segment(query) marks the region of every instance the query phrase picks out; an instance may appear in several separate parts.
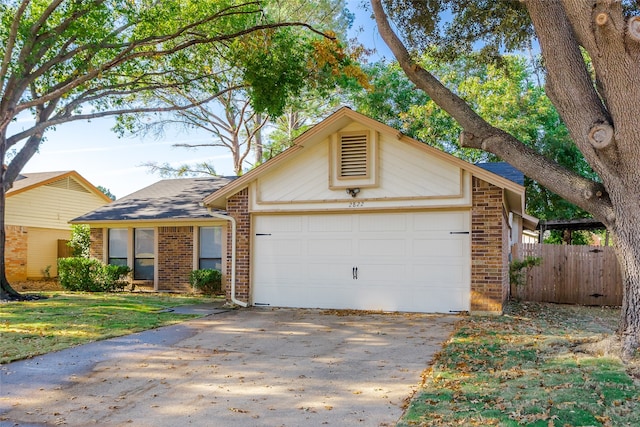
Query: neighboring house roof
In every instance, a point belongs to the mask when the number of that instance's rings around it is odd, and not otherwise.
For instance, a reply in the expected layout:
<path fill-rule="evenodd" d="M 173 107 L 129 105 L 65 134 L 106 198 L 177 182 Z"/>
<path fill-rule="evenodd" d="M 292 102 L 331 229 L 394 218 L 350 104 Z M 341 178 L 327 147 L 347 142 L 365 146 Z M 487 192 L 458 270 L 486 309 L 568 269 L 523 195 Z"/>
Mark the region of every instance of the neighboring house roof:
<path fill-rule="evenodd" d="M 524 174 L 519 170 L 510 164 L 506 162 L 492 162 L 488 163 L 476 163 L 476 165 L 486 170 L 501 176 L 514 182 L 520 185 L 524 186 Z"/>
<path fill-rule="evenodd" d="M 462 169 L 468 171 L 473 175 L 506 190 L 506 197 L 515 213 L 524 214 L 524 186 L 492 172 L 458 158 L 407 136 L 395 129 L 346 107 L 342 107 L 327 118 L 304 133 L 296 139 L 294 145 L 275 157 L 243 175 L 230 184 L 211 194 L 204 199 L 204 203 L 209 206 L 221 208 L 226 205 L 226 199 L 244 188 L 264 173 L 283 164 L 288 159 L 304 148 L 306 143 L 317 141 L 343 128 L 352 122 L 358 122 L 373 130 L 383 133 L 393 135 L 400 141 L 427 152 L 433 157 L 441 159 Z"/>
<path fill-rule="evenodd" d="M 201 177 L 197 178 L 168 179 L 160 181 L 149 186 L 72 220 L 71 223 L 81 223 L 106 222 L 128 220 L 172 220 L 210 218 L 209 210 L 201 204 L 205 196 L 227 184 L 235 177 Z"/>
<path fill-rule="evenodd" d="M 7 191 L 6 197 L 11 197 L 34 188 L 47 185 L 63 185 L 67 187 L 80 185 L 90 192 L 94 193 L 105 200 L 105 202 L 111 202 L 111 199 L 75 171 L 56 171 L 54 172 L 48 172 L 26 173 L 20 174 L 13 183 L 12 188 Z"/>

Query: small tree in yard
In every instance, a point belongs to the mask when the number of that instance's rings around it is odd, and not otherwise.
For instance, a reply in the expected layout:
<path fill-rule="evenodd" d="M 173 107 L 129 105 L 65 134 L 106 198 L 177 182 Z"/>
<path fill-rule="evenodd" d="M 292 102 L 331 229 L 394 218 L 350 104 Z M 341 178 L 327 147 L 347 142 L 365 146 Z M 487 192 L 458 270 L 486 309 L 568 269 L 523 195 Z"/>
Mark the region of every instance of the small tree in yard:
<path fill-rule="evenodd" d="M 303 22 L 283 22 L 264 12 L 266 7 L 280 5 L 277 0 L 172 0 L 150 1 L 110 0 L 16 0 L 0 2 L 0 157 L 4 166 L 0 172 L 0 261 L 5 259 L 5 194 L 25 165 L 38 150 L 47 129 L 72 121 L 94 119 L 107 116 L 187 109 L 215 98 L 225 88 L 216 88 L 216 77 L 226 74 L 226 68 L 215 68 L 216 59 L 223 59 L 237 68 L 251 91 L 250 95 L 257 111 L 279 114 L 286 102 L 285 97 L 295 95 L 304 83 L 295 71 L 306 69 L 309 60 L 321 51 L 324 56 L 338 46 L 332 35 L 319 32 Z M 210 88 L 184 104 L 160 107 L 145 103 L 155 92 L 194 86 Z M 4 261 L 0 265 L 0 300 L 22 298 L 7 282 Z M 281 59 L 282 75 L 288 76 L 274 84 L 269 61 L 275 56 Z M 289 39 L 289 43 L 269 44 L 276 34 L 279 41 Z M 306 29 L 299 32 L 287 31 L 293 27 Z M 273 96 L 274 87 L 281 96 Z M 250 50 L 245 48 L 248 42 L 252 43 Z"/>
<path fill-rule="evenodd" d="M 70 242 L 69 240 L 68 245 L 71 249 L 71 256 L 76 257 L 89 258 L 90 252 L 90 245 L 91 241 L 90 232 L 90 227 L 85 224 L 72 224 L 72 232 Z"/>
<path fill-rule="evenodd" d="M 640 110 L 640 10 L 636 1 L 586 0 L 501 0 L 487 1 L 465 0 L 370 0 L 380 33 L 408 77 L 461 126 L 460 143 L 463 147 L 481 149 L 495 154 L 563 198 L 590 213 L 607 227 L 614 239 L 617 256 L 623 272 L 624 295 L 619 333 L 622 339 L 623 357 L 628 358 L 634 355 L 640 344 L 640 194 L 640 133 L 637 128 Z M 492 126 L 453 91 L 444 86 L 436 76 L 421 67 L 407 45 L 417 50 L 436 45 L 442 57 L 454 58 L 480 47 L 485 60 L 498 62 L 501 52 L 522 50 L 531 46 L 531 39 L 534 33 L 541 49 L 547 95 L 556 108 L 573 141 L 597 176 L 590 179 L 561 166 L 544 154 L 529 147 L 499 126 Z M 387 12 L 402 25 L 404 41 L 392 30 Z"/>

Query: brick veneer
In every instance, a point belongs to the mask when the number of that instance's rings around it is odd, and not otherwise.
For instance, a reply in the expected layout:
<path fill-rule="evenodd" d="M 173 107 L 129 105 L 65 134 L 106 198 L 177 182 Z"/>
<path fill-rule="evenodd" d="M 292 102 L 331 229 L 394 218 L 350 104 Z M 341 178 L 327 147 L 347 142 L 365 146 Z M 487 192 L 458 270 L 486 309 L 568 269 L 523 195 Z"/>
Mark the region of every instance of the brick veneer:
<path fill-rule="evenodd" d="M 103 261 L 104 251 L 104 229 L 100 228 L 90 228 L 90 257 Z"/>
<path fill-rule="evenodd" d="M 248 202 L 248 189 L 245 188 L 231 197 L 227 201 L 227 213 L 235 219 L 236 223 L 236 277 L 235 296 L 239 301 L 249 302 L 250 268 L 250 218 Z M 232 276 L 231 271 L 233 267 L 232 262 L 232 232 L 227 232 L 227 244 L 226 277 L 230 280 Z M 229 302 L 231 299 L 231 285 L 226 286 L 226 297 Z"/>
<path fill-rule="evenodd" d="M 472 214 L 471 257 L 472 268 L 471 275 L 471 312 L 487 312 L 502 313 L 503 305 L 508 296 L 508 222 L 505 217 L 503 206 L 503 192 L 501 188 L 474 177 L 472 195 Z"/>
<path fill-rule="evenodd" d="M 167 227 L 158 227 L 158 251 L 157 255 L 158 291 L 190 291 L 189 276 L 193 268 L 194 238 L 194 226 L 169 226 Z"/>
<path fill-rule="evenodd" d="M 6 236 L 5 247 L 5 270 L 6 276 L 9 281 L 15 281 L 26 280 L 27 276 L 27 261 L 28 239 L 28 227 L 9 225 L 5 229 Z"/>

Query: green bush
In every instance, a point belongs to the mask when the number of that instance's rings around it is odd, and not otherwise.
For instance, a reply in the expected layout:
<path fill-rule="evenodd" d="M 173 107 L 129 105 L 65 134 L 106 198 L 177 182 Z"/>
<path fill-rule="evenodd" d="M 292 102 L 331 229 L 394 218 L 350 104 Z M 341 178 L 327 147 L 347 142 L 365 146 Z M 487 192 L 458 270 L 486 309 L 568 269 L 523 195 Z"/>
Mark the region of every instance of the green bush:
<path fill-rule="evenodd" d="M 72 232 L 70 241 L 66 244 L 71 248 L 71 255 L 74 257 L 78 257 L 89 258 L 90 250 L 91 239 L 90 234 L 90 227 L 85 224 L 72 224 Z"/>
<path fill-rule="evenodd" d="M 216 294 L 220 294 L 222 291 L 222 279 L 220 271 L 213 269 L 203 269 L 199 270 L 192 270 L 189 276 L 189 282 L 193 288 L 207 295 Z"/>
<path fill-rule="evenodd" d="M 95 259 L 91 259 L 79 257 L 71 257 L 58 259 L 58 272 L 60 285 L 65 289 L 71 291 L 102 292 L 113 292 L 117 290 L 123 290 L 128 283 L 126 279 L 131 271 L 129 267 L 125 266 L 106 265 Z"/>

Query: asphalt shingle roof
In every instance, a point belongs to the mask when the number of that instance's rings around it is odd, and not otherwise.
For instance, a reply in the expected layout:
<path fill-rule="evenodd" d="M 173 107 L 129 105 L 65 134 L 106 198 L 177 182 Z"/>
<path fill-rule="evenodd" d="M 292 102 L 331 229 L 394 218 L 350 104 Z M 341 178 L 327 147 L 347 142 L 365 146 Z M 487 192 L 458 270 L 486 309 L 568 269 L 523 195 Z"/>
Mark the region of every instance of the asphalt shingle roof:
<path fill-rule="evenodd" d="M 477 163 L 476 166 L 480 167 L 486 170 L 502 177 L 510 180 L 524 187 L 524 175 L 521 171 L 514 167 L 510 164 L 506 162 L 490 162 L 488 163 Z"/>
<path fill-rule="evenodd" d="M 196 178 L 168 179 L 160 181 L 79 217 L 71 221 L 75 223 L 122 220 L 146 220 L 211 218 L 207 209 L 202 206 L 202 199 L 230 182 L 234 177 L 200 177 Z"/>

